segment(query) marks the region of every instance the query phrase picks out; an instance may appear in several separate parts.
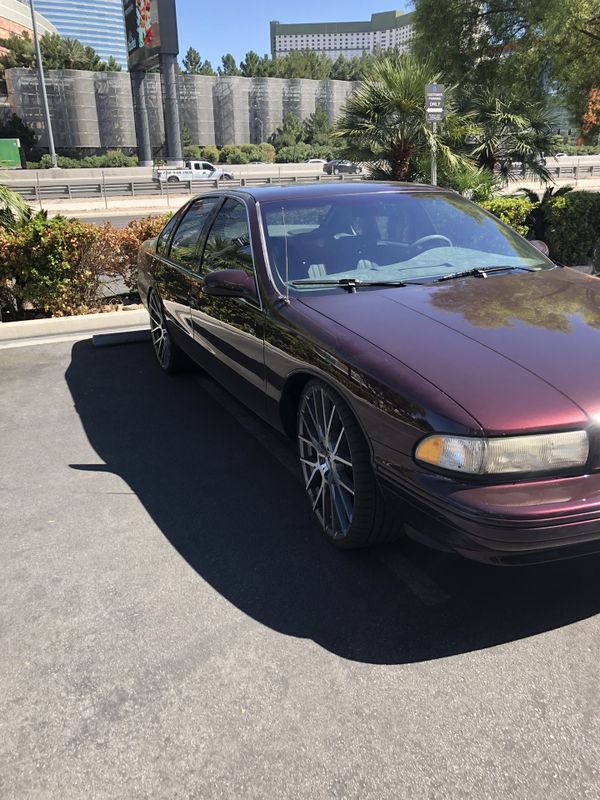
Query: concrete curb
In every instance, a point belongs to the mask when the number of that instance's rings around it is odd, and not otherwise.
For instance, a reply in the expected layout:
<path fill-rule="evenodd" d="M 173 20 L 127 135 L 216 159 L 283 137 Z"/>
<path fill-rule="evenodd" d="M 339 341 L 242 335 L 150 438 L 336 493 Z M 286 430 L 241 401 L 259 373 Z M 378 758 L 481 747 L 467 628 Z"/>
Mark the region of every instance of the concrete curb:
<path fill-rule="evenodd" d="M 12 322 L 0 324 L 0 342 L 5 343 L 34 338 L 70 335 L 90 332 L 111 331 L 132 328 L 143 328 L 148 326 L 148 312 L 144 309 L 102 313 L 86 315 Z"/>

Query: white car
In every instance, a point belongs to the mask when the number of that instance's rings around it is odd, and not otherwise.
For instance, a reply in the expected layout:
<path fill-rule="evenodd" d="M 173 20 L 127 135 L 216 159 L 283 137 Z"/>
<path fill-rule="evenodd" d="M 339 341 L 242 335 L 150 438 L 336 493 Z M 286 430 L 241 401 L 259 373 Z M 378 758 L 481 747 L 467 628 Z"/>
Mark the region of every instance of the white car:
<path fill-rule="evenodd" d="M 155 169 L 153 173 L 153 180 L 160 182 L 165 182 L 174 183 L 182 181 L 213 179 L 233 179 L 233 173 L 206 161 L 186 161 L 184 168 L 178 168 L 160 167 Z"/>
<path fill-rule="evenodd" d="M 317 158 L 311 158 L 313 159 L 308 159 L 303 163 L 319 164 L 323 164 L 327 163 L 327 159 Z"/>

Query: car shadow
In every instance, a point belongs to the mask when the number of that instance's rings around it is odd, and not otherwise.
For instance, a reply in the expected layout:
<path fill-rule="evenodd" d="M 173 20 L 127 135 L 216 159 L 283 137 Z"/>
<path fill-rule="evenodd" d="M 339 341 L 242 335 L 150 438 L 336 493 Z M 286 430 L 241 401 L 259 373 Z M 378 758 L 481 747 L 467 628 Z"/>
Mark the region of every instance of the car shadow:
<path fill-rule="evenodd" d="M 75 343 L 65 377 L 88 440 L 105 465 L 70 465 L 75 469 L 110 471 L 128 483 L 162 534 L 190 565 L 213 588 L 250 617 L 286 635 L 308 638 L 341 657 L 369 663 L 394 664 L 434 659 L 488 647 L 547 631 L 590 617 L 600 611 L 600 556 L 525 568 L 491 568 L 405 542 L 370 551 L 338 552 L 320 537 L 298 480 L 273 457 L 264 443 L 274 436 L 265 425 L 265 438 L 253 436 L 202 387 L 193 371 L 173 379 L 160 372 L 149 344 L 96 348 L 88 341 Z M 439 589 L 432 599 L 418 590 L 423 581 Z M 399 562 L 409 579 L 395 568 Z"/>

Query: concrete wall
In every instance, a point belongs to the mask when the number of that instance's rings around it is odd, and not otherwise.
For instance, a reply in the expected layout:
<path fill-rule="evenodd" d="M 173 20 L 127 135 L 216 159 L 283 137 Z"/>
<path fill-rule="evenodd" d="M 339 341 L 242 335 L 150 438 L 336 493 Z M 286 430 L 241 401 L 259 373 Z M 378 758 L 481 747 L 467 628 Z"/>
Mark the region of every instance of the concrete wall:
<path fill-rule="evenodd" d="M 341 81 L 320 81 L 293 79 L 191 76 L 183 75 L 178 78 L 181 122 L 187 125 L 193 142 L 201 145 L 258 143 L 266 140 L 281 125 L 285 113 L 290 112 L 304 120 L 318 107 L 324 108 L 333 122 L 355 84 Z M 60 149 L 83 149 L 135 148 L 136 141 L 130 78 L 129 73 L 105 73 L 62 70 L 47 72 L 47 86 L 56 147 Z M 37 131 L 41 147 L 48 146 L 36 71 L 22 69 L 6 70 L 9 101 L 12 111 Z M 152 145 L 156 148 L 162 147 L 165 140 L 161 76 L 150 72 L 144 79 Z"/>

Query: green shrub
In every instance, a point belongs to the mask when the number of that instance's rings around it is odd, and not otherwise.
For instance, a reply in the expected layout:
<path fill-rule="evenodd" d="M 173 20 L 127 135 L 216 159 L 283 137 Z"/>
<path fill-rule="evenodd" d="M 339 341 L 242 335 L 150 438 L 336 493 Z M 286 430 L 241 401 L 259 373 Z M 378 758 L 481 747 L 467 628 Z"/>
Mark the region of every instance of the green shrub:
<path fill-rule="evenodd" d="M 591 264 L 595 249 L 600 242 L 600 193 L 578 191 L 574 191 L 563 196 L 554 198 L 547 208 L 546 215 L 546 237 L 552 258 L 561 263 L 572 265 Z"/>
<path fill-rule="evenodd" d="M 479 204 L 489 211 L 522 235 L 528 234 L 528 227 L 527 220 L 533 208 L 533 204 L 529 199 L 513 197 L 497 197 Z"/>
<path fill-rule="evenodd" d="M 259 145 L 260 153 L 260 160 L 261 160 L 267 163 L 275 163 L 276 152 L 274 147 L 271 143 L 263 142 Z"/>
<path fill-rule="evenodd" d="M 183 147 L 183 155 L 185 159 L 192 160 L 202 160 L 203 158 L 202 151 L 200 147 L 196 145 L 189 145 Z"/>
<path fill-rule="evenodd" d="M 208 145 L 200 148 L 201 152 L 201 158 L 215 164 L 219 162 L 219 150 L 216 146 L 212 145 Z"/>
<path fill-rule="evenodd" d="M 303 143 L 283 147 L 277 152 L 276 159 L 277 163 L 299 163 L 314 157 L 323 157 L 319 155 L 315 155 L 315 149 L 313 146 Z"/>
<path fill-rule="evenodd" d="M 54 316 L 85 313 L 96 310 L 103 305 L 100 289 L 103 284 L 103 276 L 121 276 L 129 289 L 134 289 L 136 281 L 138 251 L 142 242 L 157 235 L 168 217 L 162 216 L 132 221 L 123 229 L 113 228 L 109 223 L 99 226 L 84 223 L 78 220 L 58 217 L 49 220 L 41 213 L 12 231 L 0 230 L 0 298 L 2 303 L 20 312 L 29 304 Z"/>
<path fill-rule="evenodd" d="M 59 155 L 57 157 L 57 163 L 59 167 L 64 169 L 95 168 L 130 167 L 138 166 L 139 162 L 137 156 L 127 156 L 118 150 L 109 150 L 105 155 L 97 156 L 85 156 L 81 158 L 75 158 Z M 43 154 L 38 163 L 28 163 L 28 168 L 34 168 L 47 169 L 51 168 L 51 158 L 49 154 Z"/>
<path fill-rule="evenodd" d="M 456 191 L 466 198 L 480 203 L 493 200 L 498 184 L 497 178 L 492 171 L 485 169 L 479 169 L 469 166 L 461 166 L 451 170 L 440 168 L 439 175 L 439 184 Z"/>
<path fill-rule="evenodd" d="M 59 217 L 49 220 L 40 213 L 13 233 L 5 234 L 0 237 L 0 283 L 11 287 L 15 307 L 21 310 L 26 302 L 57 315 L 76 312 L 79 307 L 88 305 L 91 297 L 97 295 L 99 275 L 89 268 L 85 255 L 99 234 L 92 227 L 78 221 Z"/>
<path fill-rule="evenodd" d="M 251 160 L 252 160 L 248 152 L 244 152 L 241 146 L 231 145 L 226 145 L 222 147 L 220 152 L 219 163 L 228 164 L 247 164 Z"/>

